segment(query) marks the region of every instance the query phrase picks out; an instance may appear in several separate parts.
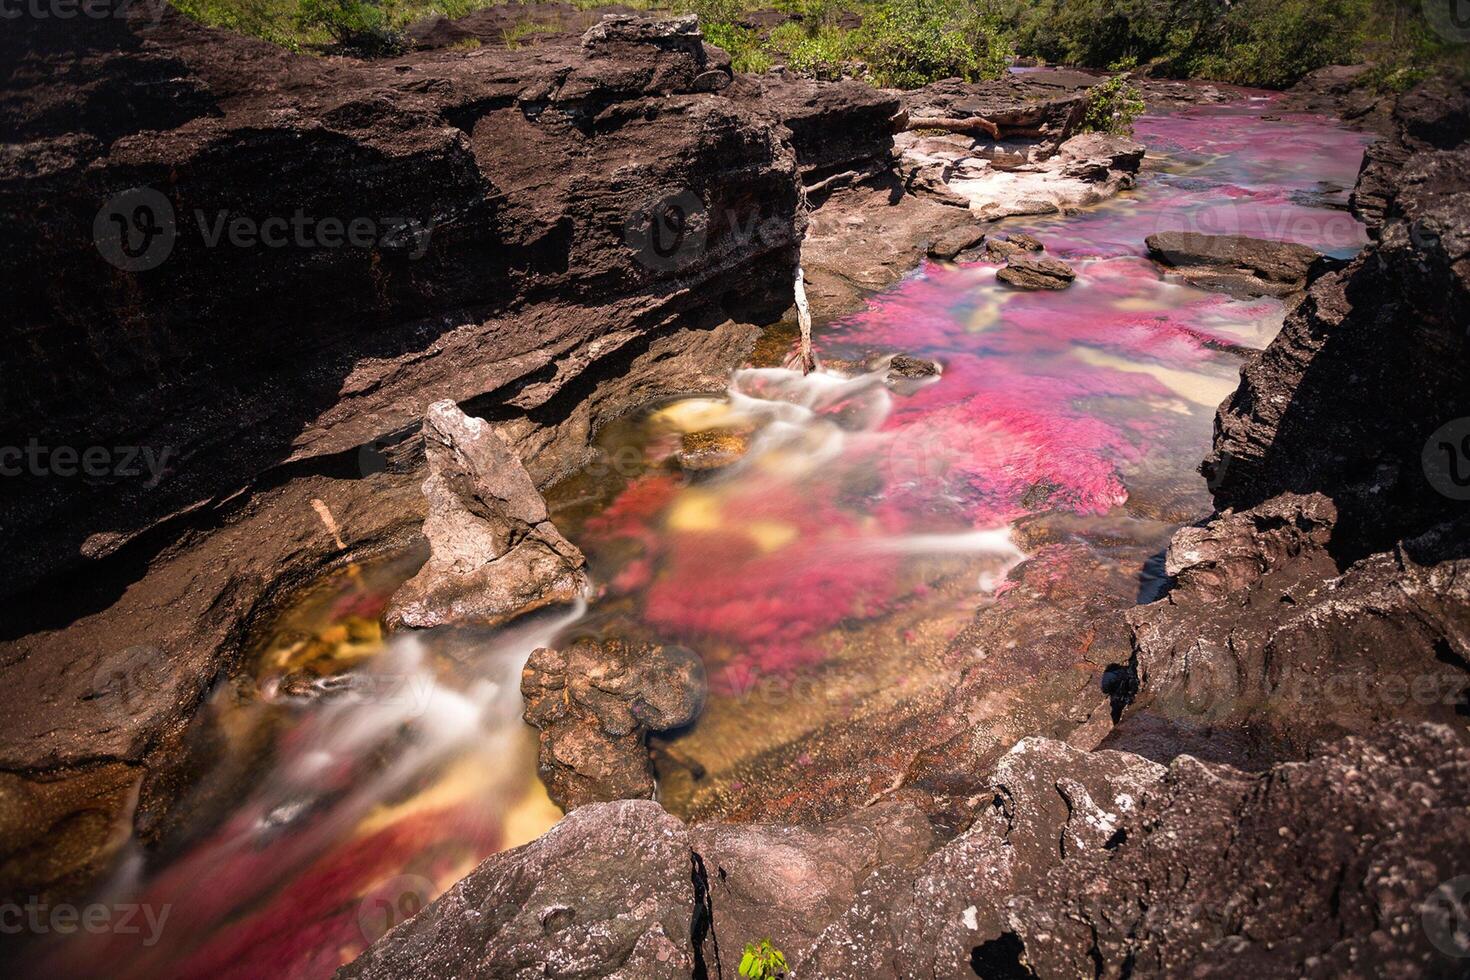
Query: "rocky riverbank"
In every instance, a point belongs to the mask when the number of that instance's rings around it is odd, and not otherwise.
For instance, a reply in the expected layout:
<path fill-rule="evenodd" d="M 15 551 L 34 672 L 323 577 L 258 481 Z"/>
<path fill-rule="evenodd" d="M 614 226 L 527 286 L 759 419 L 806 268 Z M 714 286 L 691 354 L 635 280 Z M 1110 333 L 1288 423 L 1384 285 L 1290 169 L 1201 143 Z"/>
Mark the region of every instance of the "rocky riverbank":
<path fill-rule="evenodd" d="M 594 432 L 628 410 L 672 394 L 721 389 L 758 334 L 789 307 L 797 262 L 805 261 L 818 314 L 833 317 L 912 268 L 943 229 L 983 227 L 931 166 L 915 190 L 918 167 L 893 150 L 901 100 L 856 82 L 817 83 L 777 74 L 734 79 L 724 53 L 703 43 L 695 23 L 614 15 L 577 35 L 545 38 L 534 49 L 428 50 L 398 59 L 309 58 L 196 24 L 170 11 L 72 24 L 26 20 L 1 41 L 5 61 L 22 67 L 0 110 L 10 143 L 0 180 L 0 206 L 23 246 L 8 253 L 5 283 L 25 342 L 5 364 L 6 444 L 38 447 L 31 464 L 0 487 L 11 518 L 1 532 L 15 557 L 0 582 L 6 605 L 3 671 L 17 698 L 0 734 L 8 822 L 25 830 L 7 843 L 17 893 L 79 886 L 107 862 L 114 822 L 134 805 L 145 838 L 191 778 L 190 719 L 211 685 L 237 667 L 249 634 L 293 589 L 347 563 L 408 546 L 434 507 L 417 492 L 424 464 L 419 425 L 429 404 L 445 398 L 486 419 L 541 488 L 582 464 Z M 950 114 L 993 113 L 1045 156 L 1069 134 L 1086 76 L 1031 85 L 1010 79 L 966 104 L 952 91 L 937 96 Z M 61 457 L 98 448 L 112 464 L 84 474 Z"/>
<path fill-rule="evenodd" d="M 738 76 L 692 21 L 618 15 L 525 49 L 451 50 L 452 24 L 400 59 L 307 58 L 141 9 L 132 19 L 24 23 L 0 40 L 20 84 L 1 100 L 0 208 L 23 245 L 0 260 L 22 343 L 5 367 L 6 445 L 45 447 L 48 461 L 0 487 L 9 519 L 0 673 L 13 695 L 0 734 L 3 895 L 80 895 L 133 831 L 147 845 L 167 840 L 179 796 L 211 766 L 213 736 L 194 717 L 211 687 L 237 670 L 251 634 L 300 586 L 351 562 L 424 544 L 430 560 L 393 601 L 392 627 L 495 622 L 584 591 L 583 555 L 550 522 L 538 491 L 584 464 L 596 431 L 627 412 L 671 395 L 716 390 L 791 305 L 798 266 L 819 319 L 847 312 L 930 256 L 974 255 L 992 218 L 1080 209 L 1129 187 L 1146 159 L 1138 143 L 1075 131 L 1092 75 L 1055 71 L 901 94 L 785 75 Z M 1167 596 L 1137 606 L 1137 583 L 1042 521 L 1017 527 L 1048 559 L 1024 562 L 959 637 L 917 636 L 903 695 L 751 761 L 745 791 L 675 785 L 663 732 L 697 716 L 705 679 L 686 650 L 633 642 L 537 652 L 524 683 L 553 795 L 575 812 L 551 835 L 493 859 L 345 971 L 350 976 L 495 975 L 547 964 L 559 975 L 731 976 L 743 942 L 771 935 L 803 976 L 1118 974 L 1218 969 L 1451 971 L 1417 902 L 1465 868 L 1470 605 L 1457 421 L 1467 417 L 1466 93 L 1431 84 L 1399 100 L 1388 137 L 1371 151 L 1353 201 L 1375 241 L 1347 266 L 1248 240 L 1155 242 L 1177 274 L 1238 294 L 1294 297 L 1282 335 L 1246 365 L 1203 469 L 1220 512 L 1169 545 Z M 57 447 L 131 452 L 157 466 L 62 481 Z M 1146 82 L 1162 105 L 1214 98 L 1210 88 Z M 649 802 L 597 802 L 648 792 L 656 772 L 685 822 Z M 994 122 L 993 136 L 911 127 L 935 119 Z M 511 566 L 527 571 L 488 604 L 482 583 Z M 481 13 L 464 36 L 502 29 Z"/>
<path fill-rule="evenodd" d="M 979 660 L 945 696 L 910 699 L 893 717 L 863 720 L 859 732 L 809 748 L 823 763 L 806 769 L 778 759 L 765 770 L 765 811 L 812 822 L 684 826 L 647 801 L 585 806 L 538 844 L 494 859 L 343 972 L 344 976 L 494 975 L 530 963 L 561 963 L 605 975 L 728 976 L 743 944 L 767 935 L 786 951 L 795 976 L 1066 976 L 1237 972 L 1243 963 L 1264 974 L 1457 976 L 1455 881 L 1467 866 L 1470 656 L 1465 513 L 1447 467 L 1435 468 L 1436 431 L 1466 413 L 1467 235 L 1464 94 L 1429 87 L 1399 101 L 1396 133 L 1371 152 L 1357 195 L 1376 241 L 1342 270 L 1320 264 L 1277 339 L 1243 368 L 1241 388 L 1220 408 L 1214 452 L 1204 464 L 1220 513 L 1175 535 L 1166 560 L 1166 597 L 1129 608 L 1091 608 L 1028 561 L 1011 573 L 1016 585 L 952 645 L 951 657 Z M 618 888 L 542 895 L 534 869 L 565 860 L 581 869 L 602 860 Z M 1371 161 L 1402 159 L 1391 177 Z"/>

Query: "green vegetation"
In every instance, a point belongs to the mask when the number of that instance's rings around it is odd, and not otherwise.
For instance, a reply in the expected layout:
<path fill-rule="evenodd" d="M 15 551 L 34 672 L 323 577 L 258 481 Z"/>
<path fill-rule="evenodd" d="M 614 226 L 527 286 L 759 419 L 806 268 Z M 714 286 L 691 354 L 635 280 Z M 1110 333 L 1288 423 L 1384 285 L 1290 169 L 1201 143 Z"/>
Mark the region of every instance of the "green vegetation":
<path fill-rule="evenodd" d="M 784 975 L 788 967 L 783 953 L 773 947 L 769 939 L 763 939 L 757 944 L 752 943 L 745 946 L 738 970 L 740 976 L 758 980 L 773 980 Z"/>
<path fill-rule="evenodd" d="M 978 80 L 998 76 L 1012 53 L 1048 62 L 1094 68 L 1136 63 L 1152 73 L 1281 88 L 1324 65 L 1373 61 L 1374 67 L 1364 81 L 1378 91 L 1402 91 L 1433 71 L 1450 67 L 1464 74 L 1470 45 L 1455 42 L 1429 24 L 1421 0 L 621 0 L 623 7 L 699 14 L 707 39 L 728 51 L 737 71 L 760 72 L 776 64 L 815 78 L 860 77 L 880 86 L 914 87 L 945 76 Z M 201 21 L 263 38 L 296 50 L 348 50 L 366 54 L 392 53 L 403 48 L 406 25 L 434 13 L 457 17 L 495 2 L 534 6 L 534 0 L 175 0 L 179 9 Z M 793 18 L 767 31 L 748 21 L 749 11 L 775 8 Z M 531 34 L 553 28 L 529 17 L 509 32 L 505 43 L 517 47 Z M 613 0 L 569 0 L 576 8 L 592 10 Z M 1125 117 L 1124 106 L 1112 106 L 1109 119 Z"/>
<path fill-rule="evenodd" d="M 1119 74 L 1092 88 L 1082 121 L 1079 127 L 1080 131 L 1093 131 L 1121 135 L 1131 135 L 1133 120 L 1144 111 L 1145 105 L 1140 92 L 1129 82 L 1127 74 Z"/>
<path fill-rule="evenodd" d="M 1271 87 L 1286 87 L 1321 66 L 1373 60 L 1384 66 L 1385 78 L 1426 71 L 1430 66 L 1464 56 L 1464 45 L 1452 45 L 1429 28 L 1419 4 L 1403 0 L 1175 0 L 1016 0 L 1006 21 L 1015 33 L 1017 51 L 1055 62 L 1098 68 L 1126 58 L 1157 66 L 1167 75 Z"/>

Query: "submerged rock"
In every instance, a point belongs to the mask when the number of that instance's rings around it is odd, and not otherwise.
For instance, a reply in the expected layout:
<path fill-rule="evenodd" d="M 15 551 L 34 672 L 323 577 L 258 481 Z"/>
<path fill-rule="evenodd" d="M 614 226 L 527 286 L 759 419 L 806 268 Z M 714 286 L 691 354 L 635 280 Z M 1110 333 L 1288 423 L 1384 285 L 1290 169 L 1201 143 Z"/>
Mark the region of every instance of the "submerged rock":
<path fill-rule="evenodd" d="M 730 465 L 742 458 L 748 450 L 751 432 L 747 430 L 727 429 L 712 429 L 686 433 L 682 436 L 680 450 L 674 455 L 678 463 L 684 470 L 695 471 L 719 469 Z"/>
<path fill-rule="evenodd" d="M 1051 257 L 1017 253 L 1009 258 L 1006 266 L 997 271 L 995 278 L 1015 288 L 1031 290 L 1057 290 L 1067 288 L 1075 278 L 1075 271 L 1066 263 Z"/>
<path fill-rule="evenodd" d="M 484 420 L 467 417 L 451 400 L 431 404 L 423 425 L 429 475 L 422 488 L 429 507 L 424 527 L 431 554 L 423 568 L 393 594 L 383 620 L 389 629 L 436 627 L 449 624 L 494 626 L 549 604 L 572 602 L 589 588 L 583 554 L 559 533 L 549 518 L 544 501 L 521 462 Z"/>
<path fill-rule="evenodd" d="M 705 669 L 697 656 L 684 648 L 610 640 L 580 639 L 563 650 L 539 649 L 532 654 L 523 671 L 521 687 L 526 703 L 524 719 L 539 730 L 541 776 L 553 801 L 567 811 L 597 801 L 652 797 L 655 781 L 645 738 L 648 732 L 678 728 L 694 721 L 703 706 L 706 690 Z"/>
<path fill-rule="evenodd" d="M 1263 240 L 1237 235 L 1212 235 L 1188 232 L 1164 232 L 1148 236 L 1145 241 L 1151 256 L 1194 286 L 1242 297 L 1285 296 L 1304 288 L 1309 269 L 1321 256 L 1311 247 L 1294 243 Z"/>
<path fill-rule="evenodd" d="M 1044 245 L 1034 237 L 1023 233 L 1011 233 L 1003 236 L 987 236 L 984 245 L 985 258 L 992 261 L 1005 261 L 1014 255 L 1032 252 L 1040 252 L 1044 250 Z"/>
<path fill-rule="evenodd" d="M 632 980 L 687 980 L 697 969 L 691 927 L 697 920 L 688 833 L 680 822 L 651 801 L 624 801 L 586 807 L 569 815 L 536 842 L 491 857 L 433 903 L 383 937 L 336 976 L 345 980 L 394 980 L 460 977 L 475 980 L 515 977 L 617 977 Z"/>

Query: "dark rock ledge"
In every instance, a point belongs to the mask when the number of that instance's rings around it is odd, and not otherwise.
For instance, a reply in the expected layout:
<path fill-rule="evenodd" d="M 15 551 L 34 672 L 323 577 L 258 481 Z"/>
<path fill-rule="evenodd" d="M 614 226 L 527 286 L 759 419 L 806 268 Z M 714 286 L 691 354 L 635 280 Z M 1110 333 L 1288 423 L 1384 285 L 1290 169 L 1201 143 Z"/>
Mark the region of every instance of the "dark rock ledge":
<path fill-rule="evenodd" d="M 1373 737 L 1343 739 L 1312 758 L 1255 775 L 1182 755 L 1166 767 L 1126 752 L 1082 752 L 1050 739 L 1028 738 L 1014 747 L 976 789 L 985 804 L 970 829 L 945 843 L 910 803 L 886 802 L 819 826 L 746 825 L 687 828 L 649 800 L 583 806 L 540 840 L 490 859 L 425 910 L 384 937 L 337 975 L 342 978 L 641 977 L 733 977 L 743 944 L 768 937 L 786 952 L 795 978 L 1028 976 L 1233 975 L 1245 963 L 1259 975 L 1456 975 L 1459 962 L 1438 946 L 1452 936 L 1453 911 L 1438 920 L 1420 911 L 1440 883 L 1459 873 L 1470 826 L 1470 751 L 1443 726 L 1392 725 Z"/>

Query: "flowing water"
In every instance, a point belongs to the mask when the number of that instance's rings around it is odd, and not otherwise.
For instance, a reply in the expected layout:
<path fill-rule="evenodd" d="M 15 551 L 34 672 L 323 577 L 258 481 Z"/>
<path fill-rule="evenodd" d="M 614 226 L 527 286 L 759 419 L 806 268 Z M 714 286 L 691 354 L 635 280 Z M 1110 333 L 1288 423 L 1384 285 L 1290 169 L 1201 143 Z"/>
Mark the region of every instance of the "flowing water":
<path fill-rule="evenodd" d="M 53 974 L 89 973 L 101 962 L 117 977 L 323 977 L 491 853 L 536 837 L 559 817 L 534 775 L 534 736 L 519 720 L 519 669 L 531 650 L 578 632 L 637 631 L 699 651 L 708 668 L 712 693 L 704 717 L 672 747 L 707 770 L 705 789 L 669 775 L 660 790 L 677 813 L 741 795 L 742 759 L 904 694 L 925 651 L 939 649 L 1005 583 L 1008 569 L 1059 539 L 1081 544 L 1127 574 L 1146 599 L 1156 577 L 1149 562 L 1176 527 L 1209 513 L 1208 491 L 1193 469 L 1208 446 L 1214 407 L 1234 388 L 1242 355 L 1269 342 L 1284 314 L 1279 300 L 1239 301 L 1170 281 L 1145 257 L 1143 238 L 1154 231 L 1191 230 L 1303 241 L 1341 257 L 1362 245 L 1362 227 L 1342 209 L 1367 138 L 1319 117 L 1270 118 L 1275 97 L 1237 91 L 1233 103 L 1145 117 L 1136 127 L 1150 154 L 1137 190 L 1082 214 L 1007 222 L 998 231 L 1029 231 L 1077 268 L 1077 281 L 1065 292 L 1018 293 L 996 283 L 994 264 L 929 264 L 855 314 L 818 326 L 818 355 L 845 369 L 805 377 L 777 366 L 789 335 L 776 333 L 765 364 L 737 371 L 724 398 L 691 398 L 656 406 L 601 433 L 599 461 L 549 494 L 557 522 L 587 553 L 600 593 L 592 609 L 556 610 L 502 631 L 445 630 L 384 642 L 376 623 L 389 593 L 413 571 L 422 554 L 347 571 L 310 589 L 258 643 L 247 672 L 214 692 L 205 774 L 162 834 L 167 850 L 147 862 L 132 848 L 100 902 L 141 902 L 168 913 L 157 936 L 82 936 L 42 952 Z M 899 352 L 940 362 L 941 377 L 885 383 L 884 357 Z M 751 725 L 752 691 L 807 691 Z M 722 467 L 694 470 L 679 464 L 681 452 L 725 454 Z"/>

